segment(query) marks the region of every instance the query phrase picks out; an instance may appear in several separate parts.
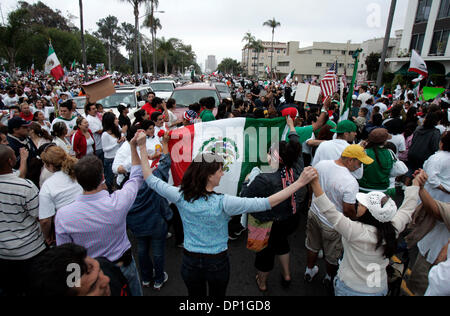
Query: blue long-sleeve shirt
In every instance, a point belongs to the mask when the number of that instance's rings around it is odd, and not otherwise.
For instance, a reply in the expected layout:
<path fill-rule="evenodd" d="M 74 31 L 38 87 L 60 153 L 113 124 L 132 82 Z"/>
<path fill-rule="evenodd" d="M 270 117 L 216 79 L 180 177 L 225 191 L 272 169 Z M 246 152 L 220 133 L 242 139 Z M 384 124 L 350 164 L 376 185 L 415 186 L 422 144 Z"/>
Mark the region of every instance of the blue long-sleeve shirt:
<path fill-rule="evenodd" d="M 178 207 L 183 224 L 184 232 L 184 246 L 187 251 L 195 253 L 210 254 L 217 254 L 227 250 L 228 234 L 228 223 L 232 216 L 248 213 L 262 212 L 271 209 L 268 198 L 243 198 L 217 194 L 210 195 L 208 198 L 201 198 L 193 202 L 186 201 L 178 188 L 169 185 L 165 182 L 153 175 L 146 179 L 147 185 L 160 195 L 166 198 L 169 202 L 173 203 Z"/>

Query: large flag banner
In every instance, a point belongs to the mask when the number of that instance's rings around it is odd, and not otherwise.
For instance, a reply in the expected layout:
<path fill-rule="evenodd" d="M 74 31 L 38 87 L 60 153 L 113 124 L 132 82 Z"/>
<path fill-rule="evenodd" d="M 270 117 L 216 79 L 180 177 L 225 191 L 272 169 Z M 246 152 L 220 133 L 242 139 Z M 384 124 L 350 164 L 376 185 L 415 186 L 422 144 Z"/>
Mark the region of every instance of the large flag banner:
<path fill-rule="evenodd" d="M 281 141 L 282 137 L 287 137 L 286 118 L 266 119 L 232 118 L 224 120 L 194 124 L 171 132 L 171 139 L 169 143 L 169 150 L 172 160 L 171 168 L 174 186 L 180 185 L 185 172 L 193 160 L 201 153 L 214 153 L 222 156 L 224 163 L 224 175 L 221 180 L 220 185 L 215 191 L 224 194 L 237 195 L 240 191 L 240 185 L 254 167 L 260 167 L 265 172 L 267 167 L 267 154 L 272 144 Z"/>
<path fill-rule="evenodd" d="M 48 57 L 45 64 L 45 71 L 46 73 L 50 73 L 55 79 L 57 81 L 64 76 L 64 71 L 61 65 L 51 44 L 50 44 L 49 48 Z"/>
<path fill-rule="evenodd" d="M 425 77 L 429 76 L 428 75 L 427 65 L 426 64 L 422 57 L 414 50 L 412 50 L 411 60 L 410 65 L 409 72 L 414 72 L 419 74 Z"/>
<path fill-rule="evenodd" d="M 336 72 L 337 67 L 337 63 L 333 64 L 324 77 L 321 81 L 320 86 L 321 86 L 323 101 L 329 96 L 332 96 L 337 91 L 338 87 L 338 83 L 337 70 Z"/>

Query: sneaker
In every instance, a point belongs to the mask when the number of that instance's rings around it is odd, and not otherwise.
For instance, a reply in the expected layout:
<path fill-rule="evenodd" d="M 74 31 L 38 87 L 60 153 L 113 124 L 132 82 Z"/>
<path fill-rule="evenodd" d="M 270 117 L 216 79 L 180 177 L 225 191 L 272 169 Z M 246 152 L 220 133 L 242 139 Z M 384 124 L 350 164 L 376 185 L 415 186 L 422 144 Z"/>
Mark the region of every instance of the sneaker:
<path fill-rule="evenodd" d="M 327 274 L 322 281 L 323 285 L 327 287 L 332 287 L 333 285 L 333 283 L 331 277 Z"/>
<path fill-rule="evenodd" d="M 167 239 L 169 239 L 173 236 L 171 232 L 168 232 L 166 238 Z"/>
<path fill-rule="evenodd" d="M 150 288 L 150 282 L 142 282 L 142 287 L 145 288 Z"/>
<path fill-rule="evenodd" d="M 313 278 L 317 275 L 319 271 L 319 267 L 318 266 L 314 266 L 312 269 L 308 269 L 307 267 L 305 274 L 304 275 L 304 280 L 308 282 L 312 282 Z"/>
<path fill-rule="evenodd" d="M 184 243 L 182 243 L 177 245 L 176 246 L 176 247 L 184 249 Z"/>
<path fill-rule="evenodd" d="M 324 255 L 324 253 L 322 249 L 321 249 L 318 254 L 318 257 L 319 259 L 323 259 Z"/>
<path fill-rule="evenodd" d="M 160 290 L 164 284 L 168 281 L 168 275 L 165 271 L 164 274 L 164 281 L 161 283 L 159 283 L 155 282 L 153 286 L 153 289 L 156 290 Z"/>

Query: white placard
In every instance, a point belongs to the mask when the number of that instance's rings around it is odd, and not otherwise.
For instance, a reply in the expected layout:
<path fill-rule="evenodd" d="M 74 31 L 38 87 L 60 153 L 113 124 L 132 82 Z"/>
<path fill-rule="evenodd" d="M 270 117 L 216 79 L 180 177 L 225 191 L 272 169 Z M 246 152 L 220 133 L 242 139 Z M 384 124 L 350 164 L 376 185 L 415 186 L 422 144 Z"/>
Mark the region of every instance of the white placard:
<path fill-rule="evenodd" d="M 319 86 L 315 86 L 308 84 L 299 84 L 296 90 L 295 101 L 302 102 L 306 102 L 312 104 L 318 104 L 319 97 L 321 92 L 321 88 Z"/>

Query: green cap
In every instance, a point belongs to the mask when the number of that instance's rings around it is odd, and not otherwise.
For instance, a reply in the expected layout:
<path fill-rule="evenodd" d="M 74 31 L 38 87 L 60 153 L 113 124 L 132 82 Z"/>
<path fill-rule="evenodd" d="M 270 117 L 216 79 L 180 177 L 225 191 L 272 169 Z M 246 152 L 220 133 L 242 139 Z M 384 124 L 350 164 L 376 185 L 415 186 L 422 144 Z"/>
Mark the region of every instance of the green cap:
<path fill-rule="evenodd" d="M 357 131 L 357 127 L 356 124 L 349 120 L 346 120 L 339 122 L 336 129 L 333 129 L 329 131 L 339 134 L 342 134 L 348 132 L 355 132 Z"/>

